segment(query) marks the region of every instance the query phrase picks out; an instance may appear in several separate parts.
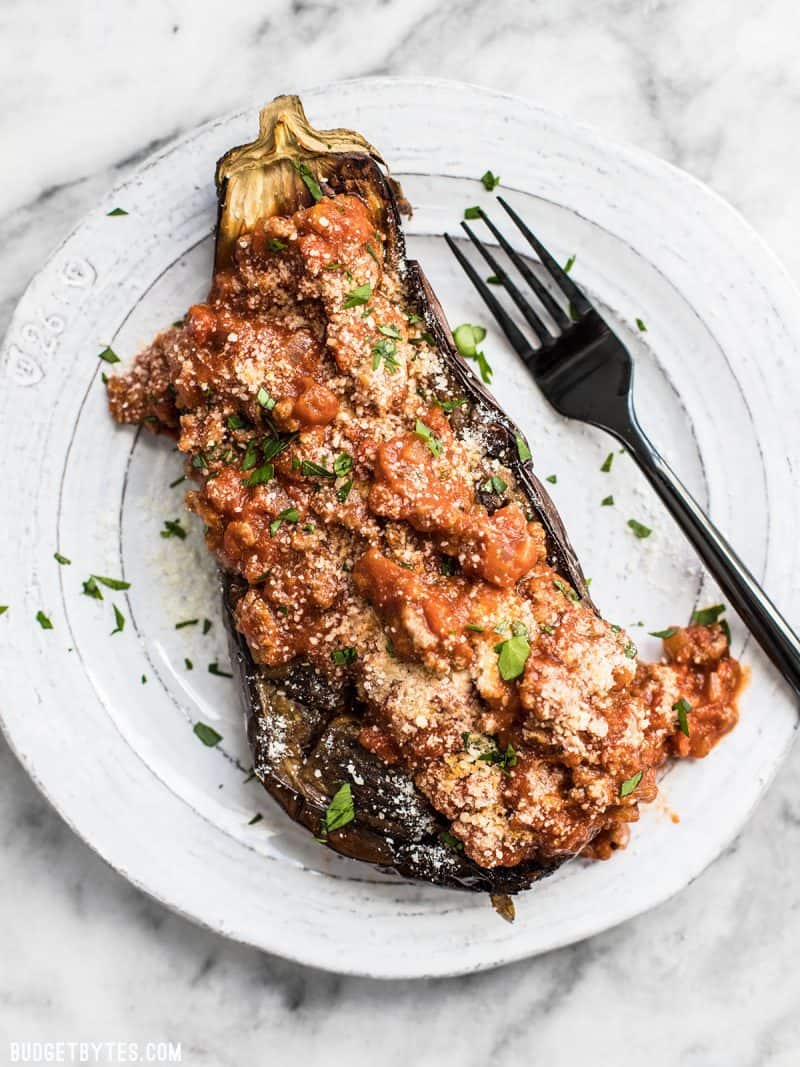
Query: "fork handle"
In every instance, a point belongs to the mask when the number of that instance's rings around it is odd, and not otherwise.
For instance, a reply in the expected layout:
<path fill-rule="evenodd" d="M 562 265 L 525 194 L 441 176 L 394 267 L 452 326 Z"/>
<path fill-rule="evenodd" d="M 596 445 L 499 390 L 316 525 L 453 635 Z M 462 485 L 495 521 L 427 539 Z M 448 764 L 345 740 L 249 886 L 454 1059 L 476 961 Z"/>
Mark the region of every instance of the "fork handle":
<path fill-rule="evenodd" d="M 800 695 L 800 640 L 727 541 L 706 515 L 644 433 L 634 417 L 623 430 L 615 429 L 614 434 L 627 448 L 734 608 L 766 654 L 793 688 L 796 694 Z"/>

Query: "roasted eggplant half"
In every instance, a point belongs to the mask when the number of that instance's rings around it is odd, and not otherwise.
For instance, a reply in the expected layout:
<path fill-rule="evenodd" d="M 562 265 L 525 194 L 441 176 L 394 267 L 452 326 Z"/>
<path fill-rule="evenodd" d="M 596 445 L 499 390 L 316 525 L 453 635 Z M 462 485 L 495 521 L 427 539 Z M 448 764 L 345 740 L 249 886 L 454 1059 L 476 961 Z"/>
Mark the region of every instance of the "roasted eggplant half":
<path fill-rule="evenodd" d="M 660 664 L 641 664 L 629 636 L 600 617 L 554 504 L 534 474 L 526 441 L 460 355 L 443 312 L 418 262 L 407 259 L 399 217 L 411 210 L 376 150 L 355 132 L 311 128 L 298 98 L 286 96 L 263 109 L 257 140 L 228 152 L 217 164 L 218 218 L 213 285 L 207 302 L 190 308 L 184 322 L 158 336 L 129 372 L 108 382 L 114 417 L 177 437 L 196 485 L 186 503 L 205 523 L 207 543 L 220 562 L 224 610 L 256 776 L 286 813 L 330 849 L 408 878 L 505 897 L 524 889 L 581 851 L 603 859 L 623 845 L 639 801 L 654 799 L 656 768 L 671 756 L 704 755 L 735 722 L 739 672 L 719 623 L 665 631 L 665 658 Z"/>

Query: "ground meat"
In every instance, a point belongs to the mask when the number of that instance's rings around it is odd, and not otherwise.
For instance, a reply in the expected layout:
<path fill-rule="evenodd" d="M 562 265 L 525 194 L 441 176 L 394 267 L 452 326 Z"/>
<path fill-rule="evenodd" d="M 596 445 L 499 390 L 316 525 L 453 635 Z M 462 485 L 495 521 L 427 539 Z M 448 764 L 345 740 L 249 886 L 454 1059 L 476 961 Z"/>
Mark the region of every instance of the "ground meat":
<path fill-rule="evenodd" d="M 230 266 L 218 272 L 206 302 L 191 307 L 182 322 L 159 335 L 128 373 L 107 383 L 113 417 L 176 436 L 195 484 L 186 501 L 205 523 L 207 544 L 223 567 L 240 575 L 248 588 L 235 607 L 235 621 L 257 661 L 275 669 L 306 659 L 334 686 L 352 683 L 364 713 L 359 742 L 386 763 L 400 767 L 445 818 L 467 855 L 486 868 L 577 853 L 607 858 L 624 845 L 640 804 L 656 797 L 656 770 L 668 757 L 703 756 L 736 724 L 741 673 L 721 624 L 677 628 L 664 640 L 665 659 L 658 664 L 642 664 L 627 634 L 598 617 L 547 562 L 547 536 L 511 472 L 490 456 L 489 441 L 455 431 L 452 413 L 464 398 L 434 403 L 444 380 L 440 357 L 396 270 L 384 267 L 383 235 L 375 231 L 364 203 L 354 196 L 339 194 L 285 218 L 268 218 L 237 240 Z"/>

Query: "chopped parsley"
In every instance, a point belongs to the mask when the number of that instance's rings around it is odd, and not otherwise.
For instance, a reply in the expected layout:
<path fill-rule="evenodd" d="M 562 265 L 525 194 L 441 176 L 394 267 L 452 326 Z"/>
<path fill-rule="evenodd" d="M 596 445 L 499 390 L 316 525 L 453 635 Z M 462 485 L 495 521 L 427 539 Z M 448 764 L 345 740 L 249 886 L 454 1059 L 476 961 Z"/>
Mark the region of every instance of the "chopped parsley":
<path fill-rule="evenodd" d="M 643 320 L 637 317 L 635 321 L 638 328 L 640 332 L 647 332 L 647 327 Z"/>
<path fill-rule="evenodd" d="M 331 659 L 334 664 L 341 666 L 347 665 L 355 661 L 357 657 L 356 649 L 352 646 L 334 650 L 331 654 Z"/>
<path fill-rule="evenodd" d="M 472 359 L 477 362 L 481 378 L 484 383 L 490 384 L 493 372 L 483 352 L 478 350 L 478 346 L 486 336 L 486 329 L 482 326 L 465 323 L 457 327 L 453 333 L 453 339 L 460 354 L 467 359 Z"/>
<path fill-rule="evenodd" d="M 518 433 L 515 438 L 518 457 L 521 462 L 525 462 L 533 458 L 528 445 L 524 438 Z"/>
<path fill-rule="evenodd" d="M 315 202 L 321 201 L 323 194 L 317 179 L 314 176 L 306 163 L 292 160 L 292 165 L 302 180 Z"/>
<path fill-rule="evenodd" d="M 339 502 L 342 503 L 346 502 L 353 485 L 353 479 L 351 478 L 344 483 L 337 491 L 336 495 Z"/>
<path fill-rule="evenodd" d="M 108 346 L 98 354 L 98 358 L 110 364 L 119 363 L 120 359 L 110 346 Z"/>
<path fill-rule="evenodd" d="M 340 453 L 333 462 L 333 472 L 338 477 L 344 476 L 352 470 L 353 466 L 353 460 L 352 456 L 346 453 Z"/>
<path fill-rule="evenodd" d="M 504 773 L 510 773 L 510 768 L 517 765 L 517 755 L 512 745 L 508 745 L 504 753 L 500 750 L 495 740 L 491 738 L 486 739 L 479 735 L 475 737 L 468 732 L 463 732 L 462 737 L 464 750 L 471 753 L 473 749 L 482 749 L 477 757 L 478 761 L 486 762 L 492 765 L 499 765 Z"/>
<path fill-rule="evenodd" d="M 369 241 L 366 246 L 366 251 L 377 264 L 380 265 L 381 261 L 378 255 L 374 248 Z"/>
<path fill-rule="evenodd" d="M 637 647 L 633 642 L 629 641 L 625 646 L 623 651 L 626 657 L 633 659 L 637 658 L 638 651 Z"/>
<path fill-rule="evenodd" d="M 164 520 L 164 530 L 160 531 L 160 537 L 167 538 L 176 537 L 184 541 L 187 536 L 187 531 L 183 528 L 179 519 L 173 520 Z"/>
<path fill-rule="evenodd" d="M 175 629 L 177 630 L 188 627 L 193 626 L 198 624 L 199 620 L 200 619 L 195 618 L 184 620 L 175 624 Z"/>
<path fill-rule="evenodd" d="M 203 624 L 202 631 L 203 635 L 207 635 L 209 631 L 210 631 L 212 627 L 212 621 L 206 618 L 203 620 Z"/>
<path fill-rule="evenodd" d="M 634 519 L 629 519 L 627 523 L 628 527 L 632 530 L 635 536 L 640 539 L 644 539 L 650 536 L 652 532 L 651 528 L 650 528 Z"/>
<path fill-rule="evenodd" d="M 124 209 L 119 207 L 115 207 L 110 211 L 106 213 L 108 217 L 114 217 L 127 216 L 129 213 Z"/>
<path fill-rule="evenodd" d="M 437 406 L 446 413 L 449 413 L 469 402 L 466 397 L 457 397 L 452 399 L 442 400 L 436 397 L 431 397 L 431 402 Z"/>
<path fill-rule="evenodd" d="M 394 373 L 398 370 L 400 365 L 396 357 L 397 347 L 395 341 L 387 337 L 379 341 L 373 346 L 372 353 L 372 368 L 374 372 L 379 369 L 381 362 L 383 362 L 385 368 L 388 373 Z"/>
<path fill-rule="evenodd" d="M 116 605 L 112 604 L 115 622 L 115 628 L 111 631 L 111 635 L 114 635 L 123 631 L 125 626 L 125 617 Z"/>
<path fill-rule="evenodd" d="M 707 608 L 694 611 L 692 615 L 692 622 L 698 625 L 708 626 L 718 621 L 720 615 L 725 612 L 725 605 L 719 604 Z"/>
<path fill-rule="evenodd" d="M 613 461 L 614 457 L 614 453 L 610 452 L 607 456 L 600 468 L 601 472 L 608 473 L 611 471 Z"/>
<path fill-rule="evenodd" d="M 61 565 L 71 565 L 71 560 L 58 552 L 55 552 L 53 558 Z"/>
<path fill-rule="evenodd" d="M 501 279 L 498 275 L 494 275 L 487 276 L 485 280 L 488 284 L 497 285 L 503 284 Z"/>
<path fill-rule="evenodd" d="M 346 296 L 343 305 L 344 310 L 367 304 L 371 297 L 372 293 L 372 288 L 370 283 L 364 283 L 350 291 Z"/>
<path fill-rule="evenodd" d="M 334 795 L 327 808 L 320 825 L 320 832 L 324 840 L 332 832 L 342 828 L 350 823 L 355 817 L 351 787 L 349 783 L 343 783 Z"/>
<path fill-rule="evenodd" d="M 571 254 L 565 263 L 563 268 L 565 273 L 570 273 L 574 264 L 576 260 L 576 254 Z"/>
<path fill-rule="evenodd" d="M 481 208 L 477 206 L 472 206 L 465 209 L 464 214 L 464 220 L 473 220 L 481 218 L 482 215 Z"/>
<path fill-rule="evenodd" d="M 257 393 L 257 400 L 260 406 L 270 412 L 275 406 L 276 402 L 270 395 L 264 387 L 260 387 Z"/>
<path fill-rule="evenodd" d="M 690 733 L 687 716 L 692 709 L 691 705 L 683 696 L 672 706 L 672 710 L 677 713 L 677 719 L 679 728 L 686 737 L 690 737 Z"/>
<path fill-rule="evenodd" d="M 147 677 L 144 673 L 141 676 L 141 684 L 147 684 Z"/>
<path fill-rule="evenodd" d="M 255 469 L 247 478 L 242 480 L 244 485 L 248 487 L 254 487 L 258 485 L 265 484 L 272 480 L 274 476 L 274 465 L 271 463 L 266 463 Z"/>
<path fill-rule="evenodd" d="M 678 632 L 677 628 L 672 627 L 659 631 L 649 632 L 650 636 L 662 639 L 667 639 L 672 637 Z"/>
<path fill-rule="evenodd" d="M 288 244 L 278 238 L 272 237 L 267 243 L 268 250 L 274 253 L 279 253 L 285 250 L 288 246 Z"/>
<path fill-rule="evenodd" d="M 40 609 L 36 614 L 35 618 L 43 630 L 53 630 L 53 624 L 47 615 Z"/>
<path fill-rule="evenodd" d="M 503 495 L 508 487 L 506 482 L 499 476 L 493 475 L 480 487 L 482 492 L 491 493 L 495 493 L 499 495 Z"/>
<path fill-rule="evenodd" d="M 83 590 L 83 594 L 92 598 L 100 600 L 103 600 L 103 596 L 101 591 L 94 576 L 90 576 L 89 579 L 82 583 Z"/>
<path fill-rule="evenodd" d="M 467 624 L 465 629 L 478 633 L 485 633 L 485 628 L 481 626 L 474 624 Z"/>
<path fill-rule="evenodd" d="M 510 681 L 522 675 L 526 662 L 530 655 L 531 650 L 527 635 L 521 633 L 514 635 L 508 639 L 494 646 L 494 650 L 498 655 L 498 667 L 501 678 L 505 681 Z"/>
<path fill-rule="evenodd" d="M 415 434 L 424 440 L 429 450 L 435 458 L 441 454 L 441 445 L 438 439 L 427 425 L 422 422 L 421 420 L 417 419 L 415 425 Z"/>
<path fill-rule="evenodd" d="M 378 325 L 377 330 L 384 336 L 396 340 L 401 338 L 401 334 L 398 327 L 393 324 L 387 324 L 385 325 Z"/>
<path fill-rule="evenodd" d="M 182 475 L 169 484 L 169 488 L 173 488 L 185 481 L 186 481 L 186 475 Z"/>
<path fill-rule="evenodd" d="M 728 645 L 730 646 L 732 638 L 730 627 L 728 621 L 723 618 L 720 622 L 720 626 L 726 638 Z"/>
<path fill-rule="evenodd" d="M 0 605 L 0 615 L 2 615 L 6 613 L 9 609 L 9 605 Z"/>
<path fill-rule="evenodd" d="M 601 506 L 614 506 L 614 499 L 613 495 L 606 496 L 601 502 Z"/>
<path fill-rule="evenodd" d="M 550 474 L 552 475 L 547 476 L 546 481 L 552 484 L 557 484 L 557 475 L 555 474 Z"/>
<path fill-rule="evenodd" d="M 284 522 L 295 524 L 299 521 L 299 514 L 297 510 L 294 506 L 290 506 L 279 513 L 279 514 L 270 524 L 270 536 L 274 536 L 279 530 Z"/>
<path fill-rule="evenodd" d="M 643 771 L 640 770 L 631 777 L 623 781 L 620 786 L 619 795 L 622 799 L 628 796 L 637 788 L 641 781 L 643 776 Z"/>
<path fill-rule="evenodd" d="M 487 170 L 482 176 L 480 180 L 486 190 L 490 192 L 494 190 L 500 182 L 499 176 L 494 175 L 491 170 Z"/>
<path fill-rule="evenodd" d="M 322 465 L 312 461 L 302 460 L 300 467 L 300 471 L 303 476 L 314 477 L 321 477 L 333 480 L 336 478 L 336 474 Z"/>
<path fill-rule="evenodd" d="M 213 675 L 220 677 L 231 678 L 233 677 L 232 673 L 225 671 L 220 668 L 218 663 L 215 661 L 208 665 L 208 672 Z"/>
<path fill-rule="evenodd" d="M 249 820 L 247 825 L 250 826 L 255 825 L 263 819 L 263 815 L 260 813 L 258 813 Z"/>
<path fill-rule="evenodd" d="M 213 728 L 202 722 L 198 722 L 194 724 L 193 731 L 200 741 L 208 747 L 214 747 L 222 741 L 222 736 Z"/>
<path fill-rule="evenodd" d="M 580 598 L 578 594 L 560 578 L 556 578 L 553 582 L 554 587 L 558 590 L 569 600 L 576 603 Z"/>
<path fill-rule="evenodd" d="M 439 834 L 439 839 L 443 845 L 453 851 L 460 852 L 464 850 L 464 844 L 449 831 L 444 831 Z"/>
<path fill-rule="evenodd" d="M 188 658 L 185 658 L 184 661 L 186 670 L 193 670 L 193 665 L 192 661 Z"/>
<path fill-rule="evenodd" d="M 444 576 L 452 576 L 458 573 L 459 567 L 458 560 L 450 556 L 441 556 L 440 563 L 440 574 Z"/>
<path fill-rule="evenodd" d="M 108 588 L 117 591 L 123 591 L 129 589 L 131 583 L 121 580 L 103 576 L 95 575 L 90 576 L 97 580 L 96 581 L 101 583 Z"/>

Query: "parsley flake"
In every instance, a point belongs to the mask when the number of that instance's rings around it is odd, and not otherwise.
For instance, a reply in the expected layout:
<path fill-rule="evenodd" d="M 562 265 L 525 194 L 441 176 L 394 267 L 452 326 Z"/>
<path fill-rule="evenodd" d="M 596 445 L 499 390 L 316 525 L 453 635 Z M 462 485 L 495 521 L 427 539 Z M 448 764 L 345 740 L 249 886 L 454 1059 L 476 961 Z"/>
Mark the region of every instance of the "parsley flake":
<path fill-rule="evenodd" d="M 125 618 L 123 614 L 116 605 L 112 605 L 114 614 L 115 624 L 115 628 L 111 631 L 111 635 L 114 635 L 123 631 L 125 626 Z"/>
<path fill-rule="evenodd" d="M 232 673 L 225 671 L 220 668 L 218 663 L 215 661 L 208 664 L 208 672 L 213 675 L 220 677 L 231 678 L 233 677 Z"/>
<path fill-rule="evenodd" d="M 498 667 L 501 678 L 505 681 L 510 681 L 522 675 L 531 650 L 527 636 L 522 634 L 515 634 L 507 640 L 495 645 L 494 649 L 498 656 Z"/>
<path fill-rule="evenodd" d="M 644 539 L 650 536 L 652 532 L 651 528 L 648 527 L 634 519 L 629 519 L 627 523 L 628 527 L 632 530 L 635 536 L 640 539 Z"/>
<path fill-rule="evenodd" d="M 471 220 L 480 219 L 482 216 L 482 212 L 480 206 L 472 206 L 465 209 L 464 214 L 464 220 Z"/>
<path fill-rule="evenodd" d="M 424 440 L 429 450 L 434 457 L 438 457 L 441 452 L 441 445 L 438 439 L 427 425 L 422 422 L 421 420 L 417 419 L 415 425 L 415 434 Z"/>
<path fill-rule="evenodd" d="M 641 332 L 647 332 L 647 327 L 643 320 L 637 317 L 635 321 L 638 329 Z"/>
<path fill-rule="evenodd" d="M 610 452 L 607 456 L 600 468 L 601 472 L 605 473 L 609 473 L 611 470 L 614 457 L 614 453 Z"/>
<path fill-rule="evenodd" d="M 98 354 L 98 358 L 110 364 L 119 363 L 121 360 L 109 345 L 105 349 Z"/>
<path fill-rule="evenodd" d="M 532 455 L 528 445 L 524 438 L 520 434 L 516 434 L 515 438 L 518 457 L 521 462 L 525 462 L 532 459 Z"/>
<path fill-rule="evenodd" d="M 563 268 L 565 273 L 570 273 L 574 264 L 576 260 L 576 254 L 571 254 L 565 263 Z"/>
<path fill-rule="evenodd" d="M 115 217 L 126 216 L 129 214 L 124 208 L 116 207 L 106 213 L 108 217 Z"/>
<path fill-rule="evenodd" d="M 677 719 L 679 728 L 686 737 L 690 736 L 689 726 L 687 716 L 692 709 L 691 705 L 683 696 L 672 706 L 672 710 L 677 713 Z"/>
<path fill-rule="evenodd" d="M 606 496 L 601 502 L 601 506 L 614 506 L 614 499 L 613 495 Z"/>
<path fill-rule="evenodd" d="M 650 636 L 662 639 L 667 639 L 672 637 L 678 632 L 677 628 L 672 627 L 659 631 L 649 632 Z"/>
<path fill-rule="evenodd" d="M 209 747 L 214 747 L 222 741 L 223 737 L 213 728 L 202 722 L 196 722 L 193 727 L 193 732 L 203 744 Z"/>
<path fill-rule="evenodd" d="M 299 521 L 299 514 L 297 510 L 294 506 L 290 506 L 279 513 L 279 514 L 270 524 L 270 536 L 274 536 L 279 530 L 284 522 L 295 524 Z"/>
<path fill-rule="evenodd" d="M 187 536 L 187 532 L 182 526 L 179 519 L 173 520 L 164 520 L 164 530 L 160 531 L 160 536 L 163 538 L 177 537 L 181 540 L 185 540 Z"/>
<path fill-rule="evenodd" d="M 482 176 L 480 180 L 487 191 L 491 192 L 499 185 L 500 180 L 499 176 L 494 175 L 491 170 L 487 170 Z"/>
<path fill-rule="evenodd" d="M 367 304 L 372 294 L 372 288 L 370 283 L 364 283 L 350 291 L 346 296 L 343 305 L 344 310 Z"/>
<path fill-rule="evenodd" d="M 355 818 L 355 813 L 350 783 L 344 783 L 337 791 L 330 802 L 321 821 L 320 830 L 322 837 L 326 838 L 330 833 L 347 825 Z"/>
<path fill-rule="evenodd" d="M 352 646 L 348 646 L 331 652 L 331 659 L 334 664 L 341 666 L 347 665 L 355 661 L 357 657 L 356 649 Z"/>
<path fill-rule="evenodd" d="M 302 180 L 315 202 L 319 202 L 323 197 L 323 193 L 317 180 L 306 163 L 292 160 L 292 165 Z"/>
<path fill-rule="evenodd" d="M 36 614 L 35 618 L 43 630 L 50 630 L 54 629 L 53 624 L 48 616 L 40 609 Z"/>
<path fill-rule="evenodd" d="M 719 604 L 707 608 L 694 611 L 692 615 L 692 622 L 698 625 L 708 626 L 718 621 L 720 615 L 726 611 L 725 605 Z"/>
<path fill-rule="evenodd" d="M 53 558 L 61 565 L 71 565 L 71 560 L 58 552 L 55 552 Z"/>
<path fill-rule="evenodd" d="M 640 770 L 631 777 L 623 781 L 620 786 L 619 795 L 622 799 L 628 796 L 637 788 L 641 781 L 643 776 L 643 771 Z"/>

